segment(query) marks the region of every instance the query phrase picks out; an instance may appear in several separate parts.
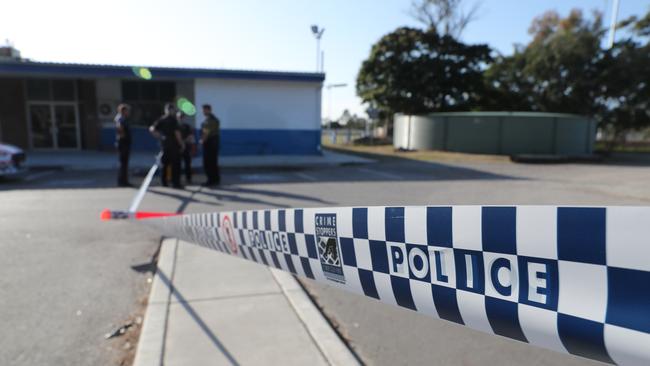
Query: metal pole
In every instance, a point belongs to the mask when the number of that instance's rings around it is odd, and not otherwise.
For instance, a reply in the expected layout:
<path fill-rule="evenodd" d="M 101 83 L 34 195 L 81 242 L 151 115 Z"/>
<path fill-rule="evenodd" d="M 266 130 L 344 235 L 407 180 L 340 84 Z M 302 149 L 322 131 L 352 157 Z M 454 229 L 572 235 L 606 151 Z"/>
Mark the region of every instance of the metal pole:
<path fill-rule="evenodd" d="M 320 72 L 320 52 L 321 54 L 320 47 L 320 37 L 317 37 L 317 49 L 316 66 L 316 71 L 319 72 Z"/>
<path fill-rule="evenodd" d="M 328 87 L 328 117 L 330 125 L 331 128 L 332 118 L 332 86 Z"/>
<path fill-rule="evenodd" d="M 406 150 L 411 150 L 411 117 L 412 117 L 409 113 L 408 119 L 407 138 Z"/>
<path fill-rule="evenodd" d="M 332 88 L 344 87 L 348 85 L 345 83 L 340 83 L 338 84 L 329 84 L 325 86 L 327 88 L 328 92 L 328 114 L 329 124 L 331 128 L 332 118 Z"/>
<path fill-rule="evenodd" d="M 324 72 L 324 51 L 321 51 L 320 58 L 321 62 L 320 60 L 320 72 Z"/>
<path fill-rule="evenodd" d="M 371 118 L 369 118 L 365 120 L 365 129 L 364 134 L 365 132 L 365 137 L 368 138 L 370 134 L 370 128 L 369 119 Z"/>
<path fill-rule="evenodd" d="M 611 19 L 609 37 L 608 44 L 608 48 L 612 48 L 614 44 L 615 40 L 615 36 L 617 19 L 618 15 L 619 7 L 619 0 L 614 0 L 613 2 L 612 15 Z"/>

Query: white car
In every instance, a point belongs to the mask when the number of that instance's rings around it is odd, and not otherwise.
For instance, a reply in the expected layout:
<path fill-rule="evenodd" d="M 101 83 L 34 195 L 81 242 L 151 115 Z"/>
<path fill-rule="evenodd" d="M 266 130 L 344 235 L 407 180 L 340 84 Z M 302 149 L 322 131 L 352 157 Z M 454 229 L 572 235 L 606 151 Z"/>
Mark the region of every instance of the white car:
<path fill-rule="evenodd" d="M 24 164 L 26 156 L 23 150 L 15 146 L 6 144 L 0 143 L 0 177 L 9 176 L 13 176 L 18 175 L 26 171 Z"/>

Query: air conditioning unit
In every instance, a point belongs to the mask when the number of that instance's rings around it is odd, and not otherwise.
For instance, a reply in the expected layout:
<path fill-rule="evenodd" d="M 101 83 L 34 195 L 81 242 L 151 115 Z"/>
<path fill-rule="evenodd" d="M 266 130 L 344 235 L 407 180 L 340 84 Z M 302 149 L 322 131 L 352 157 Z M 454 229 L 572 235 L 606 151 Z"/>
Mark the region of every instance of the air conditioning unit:
<path fill-rule="evenodd" d="M 98 114 L 100 119 L 111 119 L 115 116 L 118 102 L 108 100 L 98 101 Z"/>

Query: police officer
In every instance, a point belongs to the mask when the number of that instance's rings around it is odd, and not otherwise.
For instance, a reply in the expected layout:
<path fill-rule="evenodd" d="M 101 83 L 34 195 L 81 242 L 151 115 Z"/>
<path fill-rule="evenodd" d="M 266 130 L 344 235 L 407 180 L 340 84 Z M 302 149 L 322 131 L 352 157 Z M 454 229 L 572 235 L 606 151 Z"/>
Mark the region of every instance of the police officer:
<path fill-rule="evenodd" d="M 212 112 L 212 107 L 208 104 L 202 105 L 202 107 L 205 118 L 201 127 L 202 131 L 201 142 L 203 146 L 203 164 L 207 180 L 204 184 L 204 186 L 212 186 L 220 184 L 220 175 L 218 163 L 218 159 L 220 139 L 220 121 Z"/>
<path fill-rule="evenodd" d="M 128 169 L 131 144 L 131 133 L 128 119 L 130 111 L 130 107 L 126 104 L 120 104 L 117 108 L 117 113 L 114 120 L 116 131 L 116 146 L 118 150 L 119 162 L 120 166 L 119 166 L 117 182 L 118 186 L 123 187 L 131 186 L 128 179 Z"/>
<path fill-rule="evenodd" d="M 173 188 L 181 189 L 183 188 L 180 182 L 180 163 L 182 151 L 184 150 L 184 143 L 181 136 L 179 124 L 175 116 L 176 110 L 172 103 L 165 104 L 165 114 L 151 125 L 149 130 L 156 138 L 160 140 L 162 155 L 161 161 L 163 165 L 163 169 L 161 173 L 161 182 L 163 186 L 167 186 L 170 174 Z"/>
<path fill-rule="evenodd" d="M 186 184 L 192 184 L 192 159 L 195 153 L 196 147 L 195 141 L 194 127 L 184 120 L 185 115 L 182 111 L 178 111 L 176 115 L 179 123 L 180 127 L 181 136 L 185 145 L 185 149 L 183 150 L 182 157 L 183 168 L 185 175 L 186 180 Z"/>

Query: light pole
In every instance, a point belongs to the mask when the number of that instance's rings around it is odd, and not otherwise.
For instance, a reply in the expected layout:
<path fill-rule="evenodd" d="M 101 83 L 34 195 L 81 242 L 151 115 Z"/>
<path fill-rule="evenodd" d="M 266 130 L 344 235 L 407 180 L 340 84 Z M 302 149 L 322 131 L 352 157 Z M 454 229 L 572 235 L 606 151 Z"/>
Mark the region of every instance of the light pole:
<path fill-rule="evenodd" d="M 316 65 L 316 69 L 317 73 L 322 71 L 322 66 L 320 62 L 320 61 L 323 56 L 321 55 L 320 46 L 320 41 L 323 34 L 325 30 L 326 29 L 322 28 L 319 29 L 318 25 L 312 25 L 311 28 L 312 33 L 316 39 L 317 41 Z"/>
<path fill-rule="evenodd" d="M 619 0 L 614 0 L 612 6 L 613 6 L 612 11 L 612 15 L 611 19 L 609 36 L 608 43 L 608 48 L 612 48 L 614 44 L 615 40 L 616 24 L 618 15 L 619 7 Z"/>
<path fill-rule="evenodd" d="M 348 83 L 338 83 L 334 84 L 330 84 L 326 85 L 326 87 L 328 91 L 328 115 L 329 125 L 331 129 L 332 115 L 332 89 L 335 88 L 346 87 Z"/>

